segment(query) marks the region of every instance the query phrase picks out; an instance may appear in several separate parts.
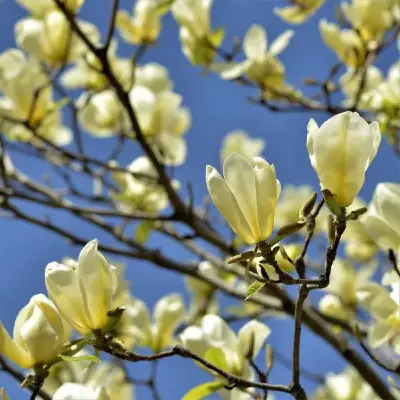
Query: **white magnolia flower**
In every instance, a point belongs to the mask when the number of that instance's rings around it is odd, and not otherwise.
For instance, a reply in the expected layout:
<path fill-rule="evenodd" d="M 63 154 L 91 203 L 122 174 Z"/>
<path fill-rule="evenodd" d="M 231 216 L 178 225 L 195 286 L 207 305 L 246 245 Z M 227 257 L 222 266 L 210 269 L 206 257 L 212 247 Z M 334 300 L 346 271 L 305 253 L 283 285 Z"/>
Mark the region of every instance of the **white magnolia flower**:
<path fill-rule="evenodd" d="M 318 176 L 322 189 L 328 189 L 336 198 L 337 204 L 341 207 L 346 207 L 350 205 L 361 189 L 364 183 L 366 170 L 375 158 L 381 139 L 379 124 L 375 121 L 369 124 L 357 113 L 347 111 L 332 117 L 319 127 L 312 118 L 308 124 L 307 147 L 312 165 Z"/>
<path fill-rule="evenodd" d="M 222 163 L 230 154 L 235 153 L 241 154 L 243 156 L 249 161 L 256 157 L 260 156 L 265 146 L 265 141 L 260 138 L 252 138 L 243 130 L 235 130 L 228 133 L 224 138 L 221 150 L 221 159 Z"/>
<path fill-rule="evenodd" d="M 160 212 L 168 206 L 168 197 L 163 186 L 157 182 L 158 175 L 151 161 L 146 156 L 141 156 L 127 166 L 127 170 L 135 174 L 142 174 L 144 178 L 136 177 L 129 173 L 114 172 L 113 177 L 120 188 L 120 192 L 113 195 L 114 199 L 118 201 L 121 208 L 126 211 L 133 210 L 137 210 L 155 214 Z M 173 179 L 172 183 L 173 187 L 179 189 L 179 182 Z"/>
<path fill-rule="evenodd" d="M 243 42 L 243 49 L 247 58 L 244 62 L 226 64 L 225 66 L 217 65 L 217 68 L 221 69 L 221 77 L 225 79 L 235 79 L 244 74 L 252 81 L 258 84 L 271 97 L 279 97 L 279 93 L 286 93 L 290 89 L 285 82 L 285 69 L 283 64 L 276 58 L 288 45 L 294 32 L 290 30 L 285 31 L 268 46 L 267 34 L 262 26 L 256 24 L 251 26 L 247 32 Z"/>
<path fill-rule="evenodd" d="M 218 367 L 225 370 L 229 373 L 251 380 L 254 374 L 250 366 L 249 361 L 255 358 L 258 354 L 270 333 L 269 327 L 257 321 L 253 320 L 244 325 L 239 331 L 237 336 L 222 318 L 216 315 L 207 315 L 202 318 L 201 326 L 191 326 L 185 329 L 180 336 L 181 341 L 187 349 L 211 362 Z M 230 391 L 222 390 L 221 394 L 224 399 L 248 399 L 248 394 L 242 393 L 236 389 Z"/>
<path fill-rule="evenodd" d="M 13 361 L 19 366 L 23 368 L 31 368 L 39 364 L 46 364 L 52 362 L 62 350 L 64 344 L 69 338 L 70 330 L 61 317 L 58 311 L 54 305 L 44 294 L 39 294 L 32 297 L 30 301 L 19 313 L 15 321 L 13 337 L 12 339 L 0 321 L 0 352 Z"/>
<path fill-rule="evenodd" d="M 381 183 L 376 186 L 372 201 L 368 207 L 368 211 L 363 218 L 362 222 L 368 232 L 379 247 L 386 251 L 389 249 L 397 249 L 400 245 L 400 221 L 399 217 L 400 209 L 400 184 L 394 183 Z"/>
<path fill-rule="evenodd" d="M 65 383 L 57 390 L 53 397 L 53 400 L 111 400 L 111 396 L 110 398 L 103 387 L 93 388 L 89 386 L 84 385 L 75 383 Z"/>
<path fill-rule="evenodd" d="M 161 18 L 164 13 L 168 11 L 168 9 L 162 9 L 156 0 L 138 0 L 133 7 L 133 18 L 126 11 L 120 10 L 118 11 L 116 19 L 116 25 L 122 37 L 126 42 L 134 44 L 142 44 L 154 42 L 158 39 L 161 29 Z"/>
<path fill-rule="evenodd" d="M 276 203 L 280 193 L 280 183 L 276 180 L 275 167 L 260 157 L 255 157 L 251 164 L 241 154 L 233 153 L 225 160 L 223 167 L 224 179 L 213 166 L 208 165 L 206 171 L 206 184 L 212 200 L 217 208 L 227 221 L 235 233 L 246 243 L 253 244 L 266 239 L 271 235 L 273 228 Z"/>
<path fill-rule="evenodd" d="M 17 2 L 27 9 L 31 14 L 37 18 L 43 18 L 47 13 L 57 9 L 57 4 L 52 0 L 39 0 L 41 1 L 33 0 L 17 0 Z M 64 4 L 69 11 L 74 13 L 78 11 L 84 2 L 86 0 L 62 0 Z"/>
<path fill-rule="evenodd" d="M 13 140 L 30 141 L 37 141 L 32 132 L 21 123 L 26 122 L 34 128 L 37 135 L 58 145 L 65 145 L 70 142 L 72 135 L 68 128 L 62 125 L 60 107 L 54 102 L 52 88 L 45 73 L 37 60 L 32 57 L 27 59 L 22 51 L 15 49 L 10 49 L 0 54 L 0 91 L 3 95 L 0 99 L 0 125 L 3 132 Z"/>
<path fill-rule="evenodd" d="M 27 52 L 32 54 L 52 66 L 59 66 L 73 61 L 86 51 L 86 46 L 78 36 L 72 32 L 70 24 L 62 12 L 58 10 L 52 10 L 41 18 L 28 17 L 18 21 L 15 26 L 15 32 L 16 42 L 18 46 Z M 93 43 L 98 43 L 100 35 L 95 25 L 89 23 L 84 21 L 78 21 L 78 24 L 84 34 Z"/>
<path fill-rule="evenodd" d="M 274 9 L 274 13 L 280 17 L 285 21 L 292 24 L 300 24 L 304 22 L 314 14 L 322 4 L 323 4 L 324 0 L 298 0 L 292 3 L 294 4 L 289 6 L 280 8 L 276 7 Z"/>
<path fill-rule="evenodd" d="M 335 24 L 327 22 L 325 19 L 321 19 L 319 26 L 320 32 L 323 40 L 328 47 L 334 51 L 339 59 L 348 66 L 358 68 L 365 62 L 366 49 L 359 35 L 352 29 L 341 29 Z"/>
<path fill-rule="evenodd" d="M 50 263 L 46 268 L 45 276 L 47 289 L 50 297 L 56 305 L 58 309 L 65 319 L 81 334 L 88 334 L 95 330 L 101 330 L 105 326 L 109 319 L 107 313 L 113 310 L 113 297 L 117 288 L 117 272 L 115 267 L 109 264 L 102 254 L 97 249 L 98 244 L 97 240 L 92 240 L 81 250 L 77 263 L 69 263 L 65 265 L 54 262 Z"/>
<path fill-rule="evenodd" d="M 150 89 L 153 93 L 157 94 L 164 91 L 172 91 L 173 87 L 173 82 L 169 78 L 168 70 L 162 65 L 157 63 L 146 63 L 148 64 L 140 65 L 136 66 L 135 71 L 135 86 L 142 86 Z"/>
<path fill-rule="evenodd" d="M 149 311 L 145 303 L 138 299 L 133 300 L 132 304 L 128 305 L 125 313 L 131 327 L 131 333 L 140 346 L 148 347 L 155 352 L 158 352 L 173 344 L 174 340 L 173 337 L 176 329 L 183 319 L 185 310 L 183 300 L 179 294 L 170 294 L 158 300 L 153 310 L 153 321 L 151 321 Z"/>
<path fill-rule="evenodd" d="M 140 126 L 144 135 L 148 138 L 154 149 L 164 164 L 169 165 L 180 165 L 185 161 L 186 155 L 186 143 L 183 137 L 191 125 L 191 118 L 189 110 L 181 105 L 182 101 L 182 97 L 176 93 L 168 91 L 163 91 L 156 94 L 146 87 L 140 86 L 135 86 L 129 94 L 131 102 L 138 116 Z"/>

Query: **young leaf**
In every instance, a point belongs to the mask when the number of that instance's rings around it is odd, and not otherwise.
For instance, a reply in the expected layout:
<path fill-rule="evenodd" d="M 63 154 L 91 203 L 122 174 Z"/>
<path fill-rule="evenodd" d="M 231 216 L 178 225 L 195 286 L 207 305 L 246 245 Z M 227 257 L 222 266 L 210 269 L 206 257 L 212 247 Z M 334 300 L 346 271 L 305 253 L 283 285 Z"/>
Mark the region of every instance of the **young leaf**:
<path fill-rule="evenodd" d="M 91 355 L 79 356 L 69 356 L 61 354 L 60 353 L 58 357 L 65 361 L 70 362 L 88 361 L 96 363 L 100 363 L 100 359 L 95 356 Z"/>
<path fill-rule="evenodd" d="M 205 397 L 210 395 L 223 388 L 224 386 L 223 382 L 217 381 L 214 381 L 210 382 L 204 383 L 193 388 L 183 396 L 184 397 L 180 400 L 197 400 L 204 399 Z"/>
<path fill-rule="evenodd" d="M 135 232 L 135 239 L 138 243 L 143 244 L 149 239 L 152 230 L 154 226 L 154 221 L 143 221 L 137 225 Z"/>
<path fill-rule="evenodd" d="M 261 289 L 265 286 L 265 283 L 258 281 L 254 281 L 251 285 L 247 287 L 247 291 L 245 300 L 249 299 L 249 298 L 255 294 Z"/>

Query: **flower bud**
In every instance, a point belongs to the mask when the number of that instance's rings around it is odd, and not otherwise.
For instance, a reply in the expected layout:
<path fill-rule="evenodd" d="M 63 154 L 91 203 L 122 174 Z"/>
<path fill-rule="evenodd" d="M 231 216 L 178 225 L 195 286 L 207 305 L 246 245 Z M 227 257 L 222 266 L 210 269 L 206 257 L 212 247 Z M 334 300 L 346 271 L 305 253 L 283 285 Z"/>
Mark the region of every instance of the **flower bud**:
<path fill-rule="evenodd" d="M 61 350 L 64 344 L 68 339 L 70 331 L 65 325 L 55 306 L 44 294 L 39 294 L 32 297 L 30 301 L 19 313 L 15 321 L 14 330 L 14 339 L 11 338 L 2 323 L 0 323 L 0 352 L 13 361 L 19 366 L 23 368 L 31 368 L 38 364 L 45 364 L 53 361 Z"/>
<path fill-rule="evenodd" d="M 351 204 L 363 185 L 366 171 L 376 155 L 381 139 L 380 129 L 377 122 L 368 123 L 356 113 L 348 111 L 334 116 L 319 127 L 312 118 L 308 125 L 307 146 L 311 163 L 319 178 L 322 189 L 328 189 L 335 198 L 338 207 L 346 207 Z"/>
<path fill-rule="evenodd" d="M 207 188 L 215 205 L 228 222 L 233 230 L 248 244 L 253 244 L 266 239 L 271 235 L 273 229 L 275 208 L 280 191 L 280 183 L 276 180 L 275 167 L 259 157 L 254 157 L 252 165 L 242 156 L 233 152 L 224 162 L 224 179 L 220 176 L 216 169 L 211 166 L 207 166 L 206 174 Z"/>

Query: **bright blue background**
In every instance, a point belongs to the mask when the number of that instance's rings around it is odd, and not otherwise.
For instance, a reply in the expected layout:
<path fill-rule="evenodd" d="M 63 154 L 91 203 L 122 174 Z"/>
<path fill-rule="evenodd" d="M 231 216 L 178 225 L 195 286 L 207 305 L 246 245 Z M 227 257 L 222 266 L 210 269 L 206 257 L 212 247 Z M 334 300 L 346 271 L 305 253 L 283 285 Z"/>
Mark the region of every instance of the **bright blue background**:
<path fill-rule="evenodd" d="M 184 103 L 192 111 L 193 125 L 187 137 L 189 152 L 186 165 L 176 171 L 181 182 L 191 181 L 197 202 L 205 195 L 204 173 L 206 164 L 219 165 L 219 150 L 223 135 L 238 127 L 246 130 L 253 136 L 263 138 L 268 142 L 263 155 L 276 166 L 277 174 L 282 184 L 311 184 L 317 189 L 317 180 L 310 165 L 305 145 L 306 126 L 310 116 L 322 123 L 328 116 L 321 114 L 300 113 L 294 114 L 274 114 L 265 109 L 249 104 L 245 97 L 254 94 L 248 89 L 210 75 L 202 77 L 200 69 L 192 67 L 181 53 L 177 27 L 170 15 L 163 19 L 163 31 L 158 45 L 147 53 L 143 61 L 158 61 L 168 68 L 177 92 L 183 95 Z M 10 331 L 17 313 L 35 293 L 45 292 L 43 272 L 47 263 L 65 256 L 76 257 L 79 249 L 71 246 L 61 237 L 21 222 L 2 218 L 0 222 L 1 235 L 0 252 L 2 258 L 0 288 L 0 318 Z M 324 78 L 336 60 L 335 55 L 322 45 L 317 25 L 321 16 L 334 21 L 334 8 L 340 2 L 329 0 L 308 23 L 295 28 L 296 34 L 287 50 L 280 56 L 287 69 L 287 82 L 300 86 L 304 77 Z M 212 10 L 213 27 L 223 25 L 227 28 L 224 49 L 230 49 L 233 36 L 242 37 L 251 24 L 260 23 L 267 29 L 269 42 L 286 29 L 291 28 L 273 14 L 272 8 L 281 4 L 278 0 L 218 0 Z M 176 274 L 164 271 L 149 264 L 132 261 L 127 263 L 127 274 L 132 283 L 132 293 L 152 306 L 160 296 L 175 291 L 181 293 L 184 289 L 182 279 Z M 162 362 L 158 377 L 158 386 L 164 400 L 177 400 L 191 387 L 207 380 L 208 376 L 187 360 L 174 359 Z M 302 346 L 302 362 L 308 369 L 322 373 L 329 370 L 340 371 L 344 364 L 338 355 L 305 330 Z M 399 166 L 391 148 L 384 142 L 369 172 L 361 194 L 368 202 L 377 183 L 384 181 L 399 181 Z M 12 0 L 0 0 L 1 51 L 14 46 L 13 30 L 15 22 L 27 13 Z M 272 323 L 273 331 L 268 342 L 288 356 L 291 350 L 292 320 Z M 82 12 L 82 18 L 94 22 L 104 30 L 107 24 L 110 0 L 87 0 Z M 107 239 L 105 235 L 63 216 L 61 220 L 66 229 L 72 229 L 88 239 L 96 237 L 100 240 Z M 12 399 L 27 399 L 28 395 L 22 393 L 17 384 L 5 374 L 0 374 L 0 386 L 5 386 Z M 39 177 L 44 168 L 32 159 L 17 157 L 13 160 L 19 168 Z M 287 383 L 291 379 L 288 370 L 276 363 L 271 376 L 272 383 Z M 109 150 L 109 141 L 86 138 L 85 142 L 91 144 L 91 153 L 103 154 Z M 385 69 L 396 60 L 397 53 L 392 49 L 382 54 L 379 65 Z M 148 365 L 135 365 L 134 376 L 141 379 L 147 376 Z M 137 388 L 137 399 L 151 399 L 147 388 Z M 171 248 L 168 255 L 175 257 L 187 255 L 176 248 Z M 120 53 L 128 56 L 133 49 L 121 43 Z M 122 1 L 122 7 L 130 11 L 133 1 Z M 304 379 L 305 390 L 309 391 L 316 386 Z M 123 156 L 127 163 L 132 159 L 132 149 Z M 290 399 L 285 394 L 276 394 L 276 399 Z M 38 209 L 26 206 L 27 213 Z"/>

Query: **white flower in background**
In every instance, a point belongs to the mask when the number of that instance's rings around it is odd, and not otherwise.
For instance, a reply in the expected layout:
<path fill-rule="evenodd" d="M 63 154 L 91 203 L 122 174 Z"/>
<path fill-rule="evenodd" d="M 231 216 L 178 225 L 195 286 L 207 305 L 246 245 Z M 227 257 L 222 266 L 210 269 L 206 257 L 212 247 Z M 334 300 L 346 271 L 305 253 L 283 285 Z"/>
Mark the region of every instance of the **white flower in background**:
<path fill-rule="evenodd" d="M 123 172 L 114 172 L 112 176 L 120 188 L 120 192 L 113 195 L 114 199 L 118 201 L 121 209 L 128 211 L 131 210 L 137 210 L 147 212 L 154 214 L 158 213 L 168 206 L 168 197 L 163 186 L 157 182 L 158 175 L 150 160 L 146 156 L 141 156 L 127 166 L 127 170 L 135 174 L 142 174 L 144 178 L 138 177 L 134 177 L 132 174 Z M 173 179 L 172 184 L 177 190 L 179 187 L 179 182 Z"/>
<path fill-rule="evenodd" d="M 145 44 L 154 42 L 158 39 L 161 29 L 161 18 L 168 10 L 168 8 L 163 9 L 157 0 L 138 0 L 133 7 L 133 18 L 125 10 L 118 10 L 116 18 L 116 25 L 122 38 L 127 42 L 133 44 Z"/>
<path fill-rule="evenodd" d="M 326 381 L 324 385 L 316 390 L 312 397 L 312 400 L 380 400 L 380 397 L 377 396 L 370 385 L 366 383 L 355 369 L 349 367 L 339 374 L 335 374 L 329 371 L 326 377 Z"/>
<path fill-rule="evenodd" d="M 81 95 L 77 101 L 76 105 L 79 111 L 78 115 L 80 124 L 88 132 L 98 137 L 109 137 L 128 130 L 127 121 L 122 107 L 115 93 L 111 88 L 97 93 L 90 93 L 86 92 Z"/>
<path fill-rule="evenodd" d="M 44 294 L 39 294 L 32 297 L 30 301 L 19 313 L 15 321 L 13 337 L 12 339 L 0 321 L 0 352 L 10 359 L 22 368 L 31 368 L 39 364 L 46 364 L 52 362 L 62 350 L 64 343 L 69 339 L 70 329 L 63 321 L 58 311 L 54 305 Z"/>
<path fill-rule="evenodd" d="M 97 249 L 98 244 L 97 240 L 92 240 L 81 250 L 77 263 L 69 263 L 65 265 L 54 262 L 47 265 L 45 274 L 46 286 L 50 297 L 53 301 L 64 318 L 81 334 L 89 334 L 94 330 L 101 330 L 105 326 L 109 319 L 107 313 L 113 310 L 113 297 L 117 288 L 117 272 L 115 267 L 109 264 L 102 254 Z"/>
<path fill-rule="evenodd" d="M 322 189 L 328 189 L 334 195 L 337 203 L 340 207 L 346 207 L 350 205 L 361 189 L 364 183 L 366 170 L 375 158 L 381 139 L 379 124 L 375 121 L 369 124 L 357 113 L 347 112 L 333 116 L 319 127 L 312 118 L 308 124 L 307 147 L 312 165 L 318 176 Z"/>
<path fill-rule="evenodd" d="M 81 400 L 84 398 L 78 396 L 82 393 L 101 393 L 106 399 L 115 400 L 133 400 L 134 392 L 134 387 L 127 379 L 126 373 L 119 367 L 104 360 L 99 364 L 95 364 L 90 361 L 82 360 L 78 362 L 65 362 L 54 365 L 51 369 L 49 377 L 45 379 L 44 387 L 45 391 L 54 396 L 53 398 Z M 84 350 L 75 355 L 76 357 L 89 355 Z M 61 397 L 63 396 L 73 396 L 71 397 Z M 93 397 L 97 400 L 99 397 Z"/>
<path fill-rule="evenodd" d="M 0 123 L 1 129 L 11 140 L 36 141 L 32 133 L 20 123 L 12 120 L 23 122 L 27 121 L 35 130 L 38 135 L 58 145 L 65 145 L 70 142 L 72 135 L 68 128 L 62 125 L 60 107 L 54 102 L 52 88 L 49 84 L 49 79 L 43 71 L 38 61 L 32 57 L 27 59 L 22 51 L 15 49 L 10 49 L 0 54 L 0 91 L 3 95 L 0 99 Z"/>
<path fill-rule="evenodd" d="M 101 62 L 99 60 L 92 52 L 89 51 L 76 60 L 75 64 L 65 71 L 61 78 L 61 82 L 67 89 L 77 89 L 82 88 L 96 92 L 104 90 L 110 86 L 107 78 L 102 72 Z M 132 86 L 134 73 L 133 72 L 134 67 L 132 61 L 128 58 L 124 58 L 118 57 L 116 53 L 117 49 L 117 42 L 112 40 L 108 53 L 108 60 L 113 73 L 119 81 L 122 86 L 127 89 Z"/>
<path fill-rule="evenodd" d="M 374 320 L 368 330 L 368 341 L 372 348 L 377 348 L 387 343 L 391 345 L 395 353 L 400 354 L 400 277 L 396 274 L 386 274 L 383 279 L 382 284 L 391 286 L 390 292 L 382 286 L 376 283 L 367 284 L 359 288 L 357 295 L 359 301 L 370 314 Z"/>
<path fill-rule="evenodd" d="M 274 7 L 274 13 L 280 17 L 285 21 L 292 24 L 300 24 L 304 22 L 314 14 L 322 4 L 323 4 L 324 0 L 296 0 L 292 5 L 285 7 Z"/>
<path fill-rule="evenodd" d="M 319 22 L 319 29 L 323 40 L 328 47 L 335 52 L 339 60 L 340 60 L 348 66 L 358 68 L 364 63 L 366 53 L 366 49 L 361 39 L 354 30 L 348 29 L 340 29 L 336 24 L 327 22 L 324 18 Z"/>
<path fill-rule="evenodd" d="M 366 262 L 371 260 L 371 258 L 375 256 L 378 249 L 373 238 L 370 233 L 366 228 L 364 223 L 365 215 L 361 215 L 357 220 L 348 220 L 346 224 L 346 229 L 342 236 L 342 239 L 345 244 L 345 252 L 349 257 L 358 262 Z M 357 197 L 352 204 L 349 211 L 350 211 L 366 207 L 366 203 L 361 199 Z"/>
<path fill-rule="evenodd" d="M 212 200 L 219 211 L 227 221 L 235 233 L 245 242 L 249 244 L 254 244 L 266 239 L 271 235 L 273 228 L 276 203 L 280 193 L 280 185 L 276 178 L 275 168 L 261 157 L 255 157 L 250 164 L 246 158 L 234 152 L 225 161 L 223 167 L 223 178 L 214 167 L 208 165 L 206 169 L 206 181 L 208 190 Z"/>
<path fill-rule="evenodd" d="M 315 192 L 311 186 L 307 185 L 303 185 L 297 186 L 288 184 L 284 186 L 276 208 L 275 217 L 275 225 L 278 229 L 286 225 L 292 224 L 299 220 L 299 215 L 302 208 Z M 329 212 L 324 206 L 320 211 L 316 219 L 315 233 L 322 233 L 326 227 L 326 219 Z M 306 230 L 300 230 L 299 233 L 304 234 Z"/>
<path fill-rule="evenodd" d="M 129 94 L 131 103 L 137 114 L 140 126 L 144 135 L 147 137 L 162 162 L 167 165 L 180 165 L 185 161 L 186 155 L 186 143 L 183 137 L 191 125 L 191 116 L 189 110 L 181 105 L 182 101 L 182 97 L 176 93 L 168 91 L 163 91 L 156 94 L 146 87 L 140 86 L 135 86 Z"/>
<path fill-rule="evenodd" d="M 66 383 L 61 386 L 53 396 L 53 400 L 83 400 L 81 399 L 90 400 L 112 400 L 106 392 L 104 388 L 100 387 L 98 388 L 94 388 L 80 384 L 72 383 Z"/>
<path fill-rule="evenodd" d="M 15 37 L 17 45 L 22 49 L 44 61 L 52 66 L 60 66 L 72 62 L 86 51 L 86 46 L 82 41 L 71 29 L 70 24 L 62 12 L 58 10 L 52 10 L 41 18 L 28 17 L 18 21 L 15 26 Z M 93 43 L 99 43 L 100 34 L 95 25 L 89 23 L 84 21 L 78 21 L 78 24 L 84 34 Z"/>
<path fill-rule="evenodd" d="M 239 63 L 230 63 L 223 65 L 217 65 L 217 69 L 221 69 L 221 77 L 225 79 L 236 79 L 242 75 L 246 75 L 249 79 L 259 85 L 263 89 L 266 94 L 272 98 L 278 98 L 280 93 L 287 93 L 290 88 L 285 82 L 285 69 L 283 64 L 276 58 L 288 45 L 294 32 L 290 30 L 285 31 L 279 36 L 268 47 L 267 34 L 261 25 L 256 24 L 251 26 L 247 32 L 243 42 L 243 49 L 247 59 Z"/>
<path fill-rule="evenodd" d="M 179 337 L 185 348 L 192 352 L 209 361 L 218 367 L 232 374 L 251 380 L 254 378 L 254 374 L 250 366 L 249 361 L 255 359 L 260 351 L 265 341 L 271 332 L 269 327 L 255 320 L 250 321 L 240 329 L 237 336 L 225 321 L 220 317 L 216 315 L 207 315 L 202 318 L 201 326 L 191 326 L 185 329 Z M 248 394 L 242 393 L 236 389 L 228 391 L 222 388 L 221 394 L 224 399 L 248 399 Z"/>
<path fill-rule="evenodd" d="M 188 59 L 195 65 L 207 65 L 212 62 L 216 54 L 215 50 L 221 45 L 224 35 L 224 31 L 220 28 L 212 31 L 210 25 L 210 16 L 212 0 L 178 0 L 173 2 L 171 9 L 173 16 L 180 27 L 180 37 L 183 52 Z"/>
<path fill-rule="evenodd" d="M 372 202 L 369 204 L 368 211 L 363 217 L 362 222 L 368 232 L 379 247 L 385 251 L 392 249 L 396 250 L 400 245 L 400 221 L 399 217 L 400 209 L 400 184 L 394 183 L 379 183 L 376 188 L 373 197 Z"/>
<path fill-rule="evenodd" d="M 159 352 L 174 343 L 174 333 L 179 324 L 183 321 L 185 310 L 183 300 L 179 294 L 170 294 L 158 300 L 153 309 L 153 321 L 151 321 L 149 310 L 144 302 L 138 299 L 134 299 L 132 304 L 128 305 L 125 313 L 131 327 L 131 334 L 140 346 L 148 347 L 155 352 Z"/>
<path fill-rule="evenodd" d="M 375 90 L 383 80 L 382 72 L 375 65 L 369 65 L 366 71 L 365 78 L 363 84 L 363 90 L 359 102 L 359 107 L 362 109 L 369 109 L 373 106 L 372 97 L 374 96 Z M 342 75 L 339 81 L 341 89 L 346 98 L 343 103 L 346 106 L 351 107 L 354 103 L 363 79 L 361 74 L 355 68 L 348 68 L 345 74 Z"/>
<path fill-rule="evenodd" d="M 31 14 L 37 18 L 41 18 L 45 16 L 49 12 L 54 10 L 58 8 L 56 3 L 52 0 L 39 0 L 41 1 L 33 0 L 15 0 L 20 4 L 28 10 Z M 83 4 L 85 0 L 63 0 L 62 2 L 66 7 L 69 11 L 74 13 L 78 11 Z"/>
<path fill-rule="evenodd" d="M 350 2 L 345 2 L 341 3 L 341 8 L 346 18 L 354 29 L 358 31 L 364 41 L 380 40 L 387 30 L 391 27 L 395 19 L 393 0 L 353 0 Z"/>
<path fill-rule="evenodd" d="M 173 87 L 173 82 L 169 78 L 169 74 L 167 69 L 163 65 L 156 63 L 146 63 L 148 64 L 140 65 L 136 66 L 134 71 L 135 75 L 135 85 L 145 87 L 151 90 L 155 94 L 166 91 L 172 91 Z"/>
<path fill-rule="evenodd" d="M 256 157 L 260 156 L 265 146 L 265 141 L 260 138 L 252 138 L 243 130 L 238 129 L 230 132 L 224 137 L 222 146 L 221 151 L 221 162 L 223 162 L 230 154 L 235 153 L 241 154 L 243 156 L 249 161 Z"/>
<path fill-rule="evenodd" d="M 345 316 L 349 318 L 354 318 L 358 303 L 357 296 L 357 290 L 361 287 L 369 283 L 373 276 L 376 270 L 376 262 L 372 262 L 366 265 L 364 265 L 357 270 L 350 261 L 336 258 L 332 266 L 332 269 L 329 286 L 325 290 L 329 293 L 328 297 L 329 301 L 323 298 L 319 305 L 320 310 L 325 314 L 333 316 L 331 311 L 336 311 L 339 313 L 335 316 Z M 334 297 L 338 300 L 334 301 L 330 296 Z"/>

